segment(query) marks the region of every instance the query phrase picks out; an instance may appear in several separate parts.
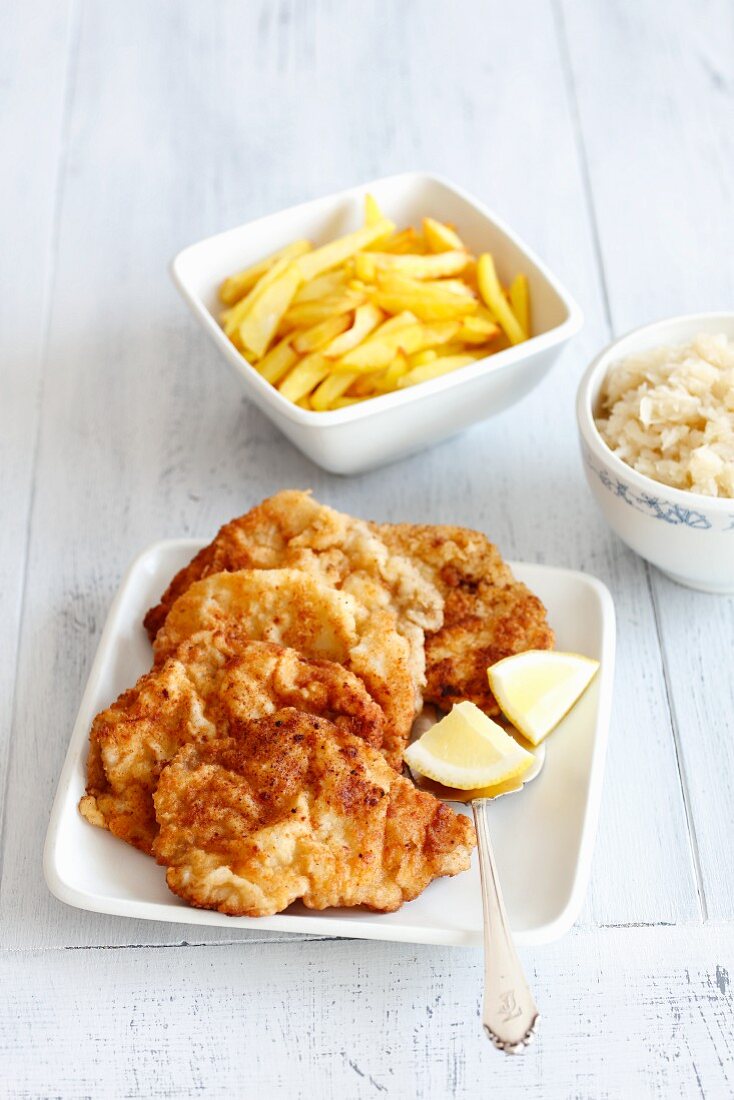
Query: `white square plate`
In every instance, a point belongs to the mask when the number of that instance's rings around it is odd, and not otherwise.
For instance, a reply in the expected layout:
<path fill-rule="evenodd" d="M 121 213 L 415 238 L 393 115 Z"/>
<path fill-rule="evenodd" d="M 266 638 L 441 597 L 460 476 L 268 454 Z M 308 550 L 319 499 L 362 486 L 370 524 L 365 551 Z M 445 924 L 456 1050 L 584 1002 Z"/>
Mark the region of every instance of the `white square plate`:
<path fill-rule="evenodd" d="M 552 273 L 518 236 L 480 201 L 444 179 L 424 173 L 414 172 L 381 179 L 269 215 L 188 246 L 175 257 L 170 268 L 174 281 L 199 323 L 227 362 L 234 368 L 249 398 L 311 460 L 330 471 L 343 474 L 361 472 L 432 445 L 478 421 L 501 412 L 530 392 L 549 370 L 564 344 L 578 331 L 583 321 L 580 309 Z M 530 340 L 434 380 L 335 411 L 309 412 L 288 401 L 250 365 L 226 336 L 219 323 L 218 289 L 223 279 L 300 237 L 321 245 L 362 225 L 365 193 L 372 192 L 386 214 L 400 225 L 420 225 L 424 214 L 455 224 L 468 246 L 475 252 L 492 251 L 502 279 L 507 283 L 520 270 L 529 277 L 533 335 Z"/>
<path fill-rule="evenodd" d="M 78 814 L 77 803 L 84 792 L 88 734 L 94 716 L 151 666 L 151 649 L 141 621 L 146 610 L 157 601 L 170 579 L 204 544 L 194 539 L 155 543 L 132 564 L 111 607 L 78 714 L 54 804 L 44 851 L 44 874 L 54 896 L 71 905 L 96 912 L 195 925 L 267 929 L 280 931 L 421 943 L 470 945 L 481 944 L 482 918 L 476 858 L 469 872 L 432 883 L 421 896 L 390 915 L 354 910 L 310 911 L 299 905 L 282 914 L 264 918 L 231 918 L 216 912 L 192 909 L 167 890 L 164 870 L 151 859 L 106 832 L 91 826 Z M 575 709 L 549 739 L 545 766 L 539 777 L 520 792 L 499 799 L 492 809 L 492 836 L 509 919 L 518 944 L 535 944 L 555 940 L 569 929 L 580 910 L 588 879 L 599 807 L 612 692 L 615 634 L 613 604 L 605 585 L 581 573 L 539 565 L 515 564 L 512 569 L 544 602 L 560 648 L 600 659 L 601 671 Z"/>

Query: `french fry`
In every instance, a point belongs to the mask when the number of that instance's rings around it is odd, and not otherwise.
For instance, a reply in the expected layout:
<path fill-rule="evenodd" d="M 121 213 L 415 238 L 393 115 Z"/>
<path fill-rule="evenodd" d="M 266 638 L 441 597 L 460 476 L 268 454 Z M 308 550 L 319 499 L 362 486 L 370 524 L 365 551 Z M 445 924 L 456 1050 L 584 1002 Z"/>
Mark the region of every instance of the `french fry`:
<path fill-rule="evenodd" d="M 435 253 L 441 253 L 454 250 L 461 250 L 465 247 L 460 237 L 451 227 L 427 216 L 423 221 L 423 230 L 424 236 L 431 251 Z"/>
<path fill-rule="evenodd" d="M 245 354 L 245 350 L 242 344 L 237 331 L 234 331 L 229 338 L 236 349 L 244 356 Z"/>
<path fill-rule="evenodd" d="M 447 289 L 436 282 L 414 280 L 402 275 L 393 274 L 385 275 L 378 274 L 376 288 L 371 294 L 371 301 L 387 312 L 394 313 L 404 310 L 410 310 L 422 320 L 431 321 L 461 318 L 476 311 L 478 303 L 471 293 L 459 293 L 453 288 Z"/>
<path fill-rule="evenodd" d="M 380 255 L 380 253 L 365 251 L 356 254 L 353 260 L 354 267 L 355 281 L 360 281 L 362 285 L 374 282 L 377 272 L 377 266 L 374 257 Z"/>
<path fill-rule="evenodd" d="M 438 353 L 435 349 L 429 348 L 414 354 L 408 357 L 408 364 L 410 368 L 420 366 L 433 361 L 438 357 Z"/>
<path fill-rule="evenodd" d="M 367 374 L 358 375 L 356 379 L 351 386 L 347 396 L 353 396 L 364 397 L 373 396 L 377 391 L 377 384 L 379 379 L 383 373 L 381 370 Z"/>
<path fill-rule="evenodd" d="M 351 321 L 349 314 L 343 314 L 329 317 L 308 329 L 299 332 L 292 340 L 293 347 L 299 354 L 306 354 L 320 349 L 329 343 L 350 327 Z"/>
<path fill-rule="evenodd" d="M 344 269 L 338 269 L 317 277 L 302 285 L 294 298 L 294 304 L 317 300 L 333 295 L 340 294 L 347 288 L 348 279 Z"/>
<path fill-rule="evenodd" d="M 398 388 L 404 388 L 439 377 L 476 361 L 476 356 L 469 354 L 460 354 L 450 356 L 438 357 L 432 362 L 413 368 L 401 377 L 397 383 Z"/>
<path fill-rule="evenodd" d="M 380 336 L 385 336 L 403 329 L 418 322 L 418 318 L 409 311 L 404 311 L 399 314 L 388 318 L 381 323 L 379 330 Z M 377 335 L 374 331 L 370 339 Z M 382 317 L 386 316 L 380 311 Z"/>
<path fill-rule="evenodd" d="M 365 196 L 365 226 L 372 226 L 384 220 L 384 216 L 375 198 L 369 192 Z"/>
<path fill-rule="evenodd" d="M 298 355 L 291 345 L 290 338 L 285 338 L 277 344 L 257 363 L 256 368 L 265 379 L 273 385 L 277 385 L 298 359 Z"/>
<path fill-rule="evenodd" d="M 317 385 L 328 375 L 332 365 L 316 352 L 301 360 L 279 384 L 278 389 L 282 395 L 295 403 L 312 392 Z"/>
<path fill-rule="evenodd" d="M 223 312 L 219 317 L 225 332 L 231 339 L 234 333 L 238 333 L 240 325 L 248 314 L 270 285 L 282 275 L 288 267 L 290 261 L 286 258 L 281 258 L 274 263 L 260 278 L 251 291 L 232 308 Z"/>
<path fill-rule="evenodd" d="M 308 301 L 292 305 L 282 319 L 282 327 L 286 332 L 296 328 L 310 327 L 323 321 L 332 316 L 351 312 L 366 302 L 366 294 L 350 290 L 346 290 L 343 294 L 334 295 L 312 302 Z"/>
<path fill-rule="evenodd" d="M 290 260 L 302 255 L 311 249 L 311 243 L 307 240 L 298 240 L 273 253 L 264 259 L 244 270 L 225 279 L 222 283 L 219 290 L 219 298 L 224 305 L 231 306 L 237 303 L 259 280 L 272 266 L 275 262 L 281 259 Z"/>
<path fill-rule="evenodd" d="M 464 344 L 461 349 L 457 354 L 471 354 L 475 361 L 489 357 L 495 354 L 500 349 L 497 342 L 502 338 L 506 340 L 505 334 L 500 332 L 500 336 L 497 337 L 497 341 L 493 340 L 484 344 Z"/>
<path fill-rule="evenodd" d="M 409 325 L 415 325 L 418 321 L 416 315 L 406 310 L 387 319 L 380 328 L 383 335 L 397 331 Z"/>
<path fill-rule="evenodd" d="M 463 279 L 446 278 L 437 280 L 426 280 L 424 283 L 429 289 L 432 288 L 440 292 L 446 291 L 466 297 L 475 300 L 476 308 L 480 308 L 477 294 L 467 284 Z"/>
<path fill-rule="evenodd" d="M 396 389 L 399 384 L 399 380 L 409 371 L 409 362 L 407 357 L 404 352 L 398 351 L 396 356 L 386 369 L 378 381 L 378 388 L 385 392 L 390 392 Z M 435 351 L 432 353 L 435 358 Z M 417 354 L 427 354 L 427 352 Z"/>
<path fill-rule="evenodd" d="M 358 346 L 383 320 L 385 316 L 379 308 L 368 302 L 356 309 L 351 327 L 340 335 L 336 336 L 330 343 L 321 349 L 322 354 L 329 358 L 339 358 Z"/>
<path fill-rule="evenodd" d="M 462 274 L 462 282 L 465 288 L 479 300 L 481 309 L 485 308 L 483 303 L 481 303 L 478 285 L 476 275 L 476 262 L 473 258 L 472 261 Z"/>
<path fill-rule="evenodd" d="M 374 241 L 395 230 L 394 224 L 387 219 L 382 220 L 331 242 L 302 256 L 297 262 L 303 279 L 309 280 L 322 273 L 343 264 L 347 259 Z"/>
<path fill-rule="evenodd" d="M 323 380 L 311 396 L 312 408 L 316 411 L 326 411 L 334 406 L 335 401 L 345 393 L 358 377 L 355 373 L 331 373 Z"/>
<path fill-rule="evenodd" d="M 371 252 L 358 253 L 355 257 L 355 271 L 358 278 L 368 282 L 373 282 L 378 272 L 397 273 L 419 280 L 440 278 L 460 274 L 472 260 L 469 254 L 463 251 L 448 251 L 433 255 L 398 254 Z"/>
<path fill-rule="evenodd" d="M 303 278 L 297 261 L 289 263 L 285 271 L 268 286 L 252 307 L 239 327 L 239 336 L 245 346 L 258 356 L 264 355 Z"/>
<path fill-rule="evenodd" d="M 505 298 L 498 278 L 492 256 L 487 252 L 479 257 L 477 265 L 477 276 L 480 292 L 484 301 L 496 316 L 499 323 L 513 345 L 523 342 L 527 338 L 526 334 Z"/>
<path fill-rule="evenodd" d="M 523 273 L 518 273 L 511 284 L 509 290 L 509 297 L 511 306 L 518 321 L 528 338 L 531 332 L 530 325 L 529 302 L 529 289 L 527 277 Z"/>
<path fill-rule="evenodd" d="M 421 238 L 414 228 L 410 227 L 399 233 L 394 233 L 385 241 L 378 239 L 364 249 L 366 251 L 381 251 L 398 254 L 403 253 L 420 252 L 422 244 Z"/>
<path fill-rule="evenodd" d="M 489 342 L 495 337 L 499 335 L 500 329 L 496 323 L 484 317 L 473 315 L 463 319 L 459 338 L 468 344 L 484 344 Z"/>
<path fill-rule="evenodd" d="M 375 198 L 370 194 L 365 195 L 365 226 L 371 226 L 385 220 L 382 212 Z M 390 222 L 391 228 L 383 236 L 379 237 L 371 243 L 370 247 L 379 248 L 383 245 L 387 245 L 389 241 L 393 238 L 395 230 L 395 226 Z M 347 261 L 346 267 L 352 261 Z"/>
<path fill-rule="evenodd" d="M 407 354 L 412 354 L 426 348 L 444 343 L 451 339 L 459 332 L 460 324 L 450 321 L 430 323 L 417 322 L 405 323 L 399 326 L 391 326 L 391 322 L 386 322 L 360 345 L 337 362 L 336 369 L 366 373 L 388 367 L 399 350 Z"/>
<path fill-rule="evenodd" d="M 476 350 L 476 345 L 467 345 L 461 340 L 457 338 L 446 343 L 436 350 L 436 358 L 450 356 L 468 354 L 474 354 Z"/>
<path fill-rule="evenodd" d="M 488 308 L 485 303 L 480 301 L 479 305 L 476 312 L 472 316 L 479 320 L 484 320 L 492 323 L 496 325 L 498 324 L 498 319 L 491 309 Z M 478 286 L 477 288 L 477 294 L 478 292 Z"/>

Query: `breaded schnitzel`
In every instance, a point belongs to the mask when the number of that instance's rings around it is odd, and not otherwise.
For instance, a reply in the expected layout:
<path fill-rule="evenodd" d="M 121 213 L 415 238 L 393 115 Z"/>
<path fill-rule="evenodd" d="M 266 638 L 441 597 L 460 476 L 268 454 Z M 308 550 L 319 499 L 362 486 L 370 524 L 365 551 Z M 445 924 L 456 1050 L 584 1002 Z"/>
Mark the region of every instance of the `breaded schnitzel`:
<path fill-rule="evenodd" d="M 503 657 L 531 648 L 552 648 L 554 641 L 541 601 L 514 577 L 495 547 L 483 534 L 454 526 L 367 524 L 319 504 L 308 494 L 290 490 L 278 494 L 222 528 L 212 543 L 174 578 L 158 606 L 147 613 L 145 624 L 152 638 L 161 627 L 175 599 L 197 579 L 215 572 L 247 568 L 272 569 L 286 564 L 324 577 L 331 585 L 358 596 L 368 609 L 387 608 L 396 613 L 398 629 L 409 639 L 413 680 L 422 698 L 446 709 L 467 698 L 494 716 L 499 712 L 487 682 L 486 667 Z"/>
<path fill-rule="evenodd" d="M 376 750 L 381 749 L 385 733 L 385 717 L 355 674 L 330 661 L 306 659 L 292 649 L 249 639 L 240 627 L 230 623 L 184 642 L 171 657 L 139 679 L 138 683 L 95 719 L 90 735 L 87 794 L 80 803 L 81 813 L 92 823 L 107 829 L 131 844 L 149 853 L 156 830 L 152 799 L 161 770 L 183 746 L 228 736 L 233 721 L 261 717 L 288 706 L 331 720 L 339 728 L 367 742 Z"/>
<path fill-rule="evenodd" d="M 296 568 L 356 597 L 371 611 L 392 611 L 400 631 L 410 641 L 411 667 L 416 689 L 416 706 L 420 706 L 420 692 L 424 683 L 423 631 L 439 629 L 442 619 L 442 598 L 428 575 L 420 571 L 403 553 L 388 549 L 369 524 L 321 504 L 307 492 L 282 491 L 221 528 L 213 542 L 201 550 L 188 565 L 174 577 L 159 604 L 147 613 L 144 623 L 152 641 L 159 632 L 173 603 L 196 581 L 215 573 L 252 569 Z"/>
<path fill-rule="evenodd" d="M 325 658 L 342 664 L 362 679 L 371 697 L 379 704 L 386 717 L 385 754 L 393 765 L 400 768 L 402 751 L 407 744 L 416 711 L 409 645 L 405 637 L 397 632 L 393 613 L 374 607 L 370 612 L 354 596 L 331 587 L 318 577 L 295 569 L 272 569 L 217 573 L 195 582 L 174 603 L 153 645 L 157 663 L 200 630 L 209 630 L 232 618 L 249 637 L 271 641 L 294 648 L 308 658 Z"/>
<path fill-rule="evenodd" d="M 308 908 L 363 905 L 378 911 L 392 911 L 419 894 L 432 879 L 468 869 L 475 836 L 471 822 L 390 769 L 380 754 L 349 733 L 325 721 L 290 709 L 261 720 L 237 724 L 232 738 L 185 747 L 162 773 L 154 799 L 160 832 L 153 846 L 156 859 L 167 868 L 168 887 L 191 905 L 234 915 L 263 916 L 279 912 L 299 898 Z"/>
<path fill-rule="evenodd" d="M 441 628 L 426 633 L 426 684 L 424 698 L 444 709 L 464 700 L 470 700 L 490 715 L 500 714 L 488 684 L 486 667 L 509 655 L 529 649 L 551 649 L 554 644 L 554 635 L 548 624 L 544 605 L 525 585 L 516 580 L 494 545 L 480 532 L 453 526 L 383 524 L 375 529 L 391 550 L 409 557 L 440 590 L 444 600 L 444 619 Z"/>

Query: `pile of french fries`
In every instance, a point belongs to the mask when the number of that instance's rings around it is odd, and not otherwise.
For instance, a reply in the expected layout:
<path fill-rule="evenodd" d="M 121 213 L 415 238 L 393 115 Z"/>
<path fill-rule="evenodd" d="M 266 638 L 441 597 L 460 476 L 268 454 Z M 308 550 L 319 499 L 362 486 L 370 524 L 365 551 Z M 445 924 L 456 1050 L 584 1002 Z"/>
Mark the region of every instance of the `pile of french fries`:
<path fill-rule="evenodd" d="M 326 412 L 433 379 L 528 339 L 530 332 L 530 306 L 527 276 L 518 273 L 509 288 L 501 286 L 491 253 L 473 257 L 452 226 L 424 217 L 420 234 L 412 227 L 400 231 L 384 216 L 372 195 L 365 200 L 365 224 L 361 229 L 315 249 L 307 240 L 298 240 L 252 266 L 224 280 L 218 292 L 224 308 L 220 318 L 225 333 L 250 364 L 287 399 L 309 411 Z"/>

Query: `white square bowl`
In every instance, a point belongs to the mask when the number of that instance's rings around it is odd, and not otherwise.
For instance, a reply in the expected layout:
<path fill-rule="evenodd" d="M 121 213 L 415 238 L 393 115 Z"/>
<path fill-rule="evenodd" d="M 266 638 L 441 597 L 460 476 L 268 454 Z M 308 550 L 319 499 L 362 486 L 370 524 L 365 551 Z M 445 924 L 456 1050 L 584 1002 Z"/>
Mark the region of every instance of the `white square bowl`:
<path fill-rule="evenodd" d="M 250 399 L 271 419 L 290 441 L 319 466 L 334 473 L 354 475 L 421 450 L 509 407 L 535 387 L 547 372 L 564 345 L 580 329 L 583 317 L 578 306 L 533 252 L 478 200 L 439 177 L 422 173 L 408 173 L 378 180 L 267 216 L 189 246 L 174 258 L 171 269 L 174 281 L 207 334 L 238 373 Z M 522 270 L 529 279 L 534 334 L 531 339 L 440 378 L 339 410 L 320 413 L 299 409 L 268 384 L 231 343 L 219 325 L 217 289 L 224 278 L 298 238 L 307 238 L 319 245 L 361 226 L 365 193 L 372 193 L 387 215 L 399 225 L 417 224 L 427 215 L 454 224 L 473 252 L 492 251 L 502 281 L 507 281 Z"/>
<path fill-rule="evenodd" d="M 273 931 L 451 945 L 479 945 L 482 941 L 482 910 L 476 857 L 469 872 L 433 882 L 418 898 L 392 913 L 377 914 L 357 909 L 331 909 L 320 912 L 296 905 L 277 915 L 259 918 L 235 917 L 189 907 L 167 889 L 164 870 L 150 858 L 83 819 L 76 808 L 85 788 L 89 730 L 94 717 L 151 666 L 152 653 L 141 619 L 174 575 L 204 544 L 184 539 L 154 544 L 137 559 L 123 581 L 109 613 L 76 720 L 50 820 L 44 855 L 44 873 L 51 892 L 65 903 L 90 911 L 191 925 Z M 547 566 L 515 563 L 512 571 L 543 599 L 560 648 L 600 659 L 601 671 L 549 741 L 543 773 L 519 793 L 499 799 L 491 808 L 492 839 L 509 919 L 516 941 L 523 946 L 555 940 L 570 928 L 582 904 L 589 874 L 600 802 L 613 679 L 615 632 L 613 604 L 604 584 L 583 574 Z"/>

